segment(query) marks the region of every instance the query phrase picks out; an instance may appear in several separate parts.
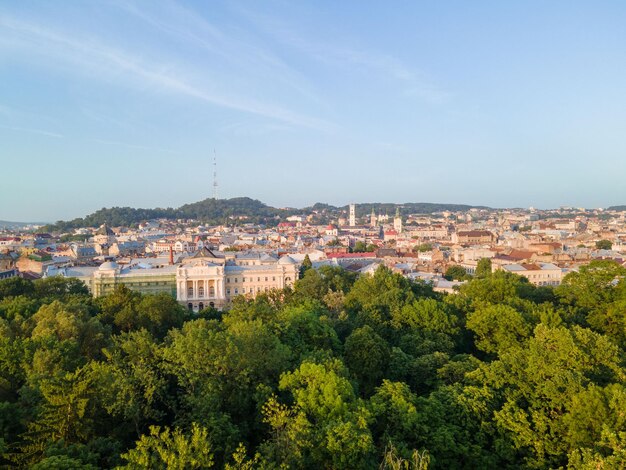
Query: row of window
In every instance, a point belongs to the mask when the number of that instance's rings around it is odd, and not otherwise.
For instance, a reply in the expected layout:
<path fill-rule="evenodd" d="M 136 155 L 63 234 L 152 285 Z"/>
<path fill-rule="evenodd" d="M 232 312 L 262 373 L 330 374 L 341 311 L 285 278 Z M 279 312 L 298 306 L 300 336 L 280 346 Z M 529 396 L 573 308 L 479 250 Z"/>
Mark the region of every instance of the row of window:
<path fill-rule="evenodd" d="M 134 283 L 132 282 L 128 283 L 129 285 L 134 286 L 164 286 L 169 284 L 170 283 L 163 281 L 165 282 L 138 282 Z"/>
<path fill-rule="evenodd" d="M 254 282 L 253 278 L 251 277 L 249 278 L 243 277 L 241 282 Z M 226 283 L 230 283 L 231 282 L 231 278 L 227 277 L 226 279 Z M 269 277 L 266 276 L 264 279 L 266 283 L 267 282 L 269 281 Z M 233 282 L 236 283 L 238 282 L 238 278 L 234 278 Z M 276 277 L 272 275 L 272 281 L 276 281 Z M 257 277 L 257 282 L 261 282 L 261 277 Z"/>
<path fill-rule="evenodd" d="M 246 292 L 246 287 L 244 287 L 240 289 L 239 288 L 235 288 L 233 289 L 233 293 L 234 295 L 238 295 L 239 293 L 244 294 L 247 292 L 252 294 L 253 292 L 254 294 L 254 288 L 250 287 Z M 267 287 L 262 288 L 257 286 L 256 291 L 257 293 L 262 291 L 267 292 L 269 291 L 269 287 L 265 286 Z M 227 295 L 231 295 L 231 289 L 227 287 L 226 291 Z"/>

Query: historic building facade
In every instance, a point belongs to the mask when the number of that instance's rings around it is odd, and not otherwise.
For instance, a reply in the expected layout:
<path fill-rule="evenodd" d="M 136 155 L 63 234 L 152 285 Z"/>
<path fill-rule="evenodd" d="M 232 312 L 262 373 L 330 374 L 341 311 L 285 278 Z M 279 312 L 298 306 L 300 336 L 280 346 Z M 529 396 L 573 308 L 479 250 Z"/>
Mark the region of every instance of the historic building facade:
<path fill-rule="evenodd" d="M 270 255 L 255 253 L 229 253 L 219 257 L 205 247 L 193 256 L 185 259 L 180 265 L 156 265 L 140 262 L 130 266 L 121 266 L 114 262 L 103 263 L 94 273 L 91 281 L 88 285 L 95 297 L 101 296 L 113 291 L 116 285 L 124 284 L 130 289 L 144 293 L 168 293 L 189 309 L 197 312 L 207 307 L 223 308 L 233 299 L 239 295 L 254 297 L 259 293 L 291 286 L 298 279 L 299 267 L 296 261 L 287 255 L 279 259 Z"/>
<path fill-rule="evenodd" d="M 154 265 L 139 263 L 129 266 L 123 266 L 113 262 L 105 262 L 92 275 L 91 285 L 86 282 L 95 298 L 105 295 L 113 291 L 118 284 L 123 284 L 130 289 L 136 291 L 146 294 L 166 293 L 173 296 L 176 296 L 176 267 L 168 265 Z"/>
<path fill-rule="evenodd" d="M 284 256 L 278 259 L 268 255 L 245 255 L 240 257 L 216 258 L 201 256 L 194 257 L 179 266 L 176 273 L 177 291 L 177 300 L 191 310 L 198 311 L 208 307 L 222 308 L 239 295 L 253 297 L 262 292 L 267 292 L 273 289 L 281 289 L 293 285 L 298 276 L 299 268 L 295 260 L 288 256 Z"/>

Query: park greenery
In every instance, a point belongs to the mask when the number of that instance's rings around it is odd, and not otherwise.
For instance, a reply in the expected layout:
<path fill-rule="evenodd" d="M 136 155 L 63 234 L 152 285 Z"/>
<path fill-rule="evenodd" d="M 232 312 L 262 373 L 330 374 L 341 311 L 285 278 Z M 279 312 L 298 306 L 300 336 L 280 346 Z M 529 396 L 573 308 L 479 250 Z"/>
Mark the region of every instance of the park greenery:
<path fill-rule="evenodd" d="M 626 285 L 624 268 L 612 261 L 596 261 L 569 275 L 558 288 L 535 287 L 521 277 L 501 271 L 491 273 L 485 264 L 455 295 L 438 294 L 428 284 L 411 281 L 381 266 L 375 273 L 358 277 L 337 267 L 306 268 L 294 288 L 260 295 L 255 299 L 237 298 L 227 311 L 206 310 L 191 314 L 166 295 L 141 295 L 121 285 L 105 297 L 92 298 L 81 281 L 56 277 L 34 282 L 14 277 L 0 282 L 0 450 L 3 467 L 43 469 L 149 468 L 191 469 L 195 468 L 444 469 L 512 468 L 543 469 L 610 469 L 626 467 Z"/>

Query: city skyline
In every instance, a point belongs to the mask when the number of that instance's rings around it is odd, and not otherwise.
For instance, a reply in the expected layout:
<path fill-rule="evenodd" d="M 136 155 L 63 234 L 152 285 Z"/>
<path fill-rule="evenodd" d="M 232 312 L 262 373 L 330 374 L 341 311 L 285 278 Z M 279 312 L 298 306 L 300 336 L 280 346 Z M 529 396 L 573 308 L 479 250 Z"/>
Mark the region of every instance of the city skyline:
<path fill-rule="evenodd" d="M 217 155 L 220 198 L 248 196 L 276 207 L 304 207 L 319 201 L 343 206 L 350 202 L 434 202 L 507 207 L 605 207 L 626 202 L 621 176 L 626 168 L 626 145 L 621 130 L 626 114 L 624 6 L 616 1 L 593 4 L 574 2 L 507 4 L 411 4 L 395 10 L 386 5 L 324 2 L 293 4 L 166 2 L 144 4 L 114 0 L 107 2 L 22 3 L 0 5 L 0 142 L 0 161 L 5 177 L 0 188 L 0 219 L 15 221 L 53 221 L 82 217 L 102 207 L 175 207 L 212 196 L 214 148 Z"/>

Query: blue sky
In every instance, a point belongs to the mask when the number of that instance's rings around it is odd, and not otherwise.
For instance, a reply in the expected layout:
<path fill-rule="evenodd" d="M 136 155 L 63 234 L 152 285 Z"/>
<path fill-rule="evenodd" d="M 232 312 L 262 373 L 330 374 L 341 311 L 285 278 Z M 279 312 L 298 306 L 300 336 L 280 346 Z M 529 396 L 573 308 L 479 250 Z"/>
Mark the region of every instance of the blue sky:
<path fill-rule="evenodd" d="M 249 196 L 277 206 L 302 206 L 317 202 L 448 202 L 505 206 L 555 207 L 561 205 L 600 207 L 626 202 L 626 3 L 559 1 L 400 2 L 272 1 L 262 2 L 76 1 L 50 2 L 21 0 L 0 5 L 0 220 L 64 220 L 116 205 L 140 207 L 175 206 L 212 196 L 212 152 L 217 154 L 220 197 Z"/>

